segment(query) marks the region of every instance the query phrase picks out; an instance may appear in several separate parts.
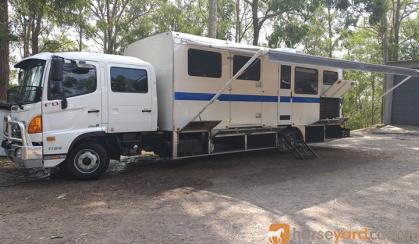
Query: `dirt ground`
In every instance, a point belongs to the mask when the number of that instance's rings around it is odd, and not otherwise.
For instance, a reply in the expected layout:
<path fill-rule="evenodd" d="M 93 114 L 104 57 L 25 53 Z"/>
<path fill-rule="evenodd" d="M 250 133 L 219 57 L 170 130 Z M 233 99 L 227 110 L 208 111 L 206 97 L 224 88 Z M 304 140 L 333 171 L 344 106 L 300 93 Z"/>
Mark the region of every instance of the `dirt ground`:
<path fill-rule="evenodd" d="M 157 161 L 149 160 L 131 163 L 114 163 L 108 173 L 100 180 L 86 182 L 63 179 L 40 178 L 42 171 L 35 175 L 16 169 L 8 163 L 2 163 L 0 173 L 0 243 L 212 243 L 266 243 L 269 223 L 288 223 L 291 227 L 291 243 L 334 243 L 335 239 L 328 239 L 307 235 L 324 231 L 361 230 L 365 227 L 378 234 L 373 239 L 348 241 L 340 239 L 339 243 L 419 243 L 419 134 L 383 128 L 364 130 L 353 133 L 353 137 L 316 145 L 314 149 L 321 159 L 301 161 L 295 159 L 290 155 L 274 151 L 258 152 L 174 161 Z"/>

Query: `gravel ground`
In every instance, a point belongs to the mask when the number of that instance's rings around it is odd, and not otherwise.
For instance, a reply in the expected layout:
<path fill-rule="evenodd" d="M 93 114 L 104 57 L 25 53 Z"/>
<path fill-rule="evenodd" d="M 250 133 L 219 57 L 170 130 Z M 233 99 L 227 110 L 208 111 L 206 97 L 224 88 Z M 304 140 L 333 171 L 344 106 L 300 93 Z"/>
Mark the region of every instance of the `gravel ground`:
<path fill-rule="evenodd" d="M 294 159 L 290 155 L 274 151 L 255 152 L 175 161 L 145 161 L 130 163 L 115 163 L 101 180 L 85 182 L 44 177 L 44 172 L 29 172 L 15 169 L 12 165 L 4 162 L 0 164 L 0 243 L 212 243 L 267 243 L 267 230 L 270 223 L 287 223 L 291 225 L 291 243 L 334 243 L 335 239 L 327 240 L 318 236 L 306 236 L 311 233 L 323 231 L 360 230 L 365 227 L 379 234 L 379 240 L 342 240 L 338 243 L 410 243 L 419 242 L 419 136 L 409 133 L 374 133 L 371 129 L 354 132 L 352 137 L 314 146 L 321 159 L 303 161 Z"/>

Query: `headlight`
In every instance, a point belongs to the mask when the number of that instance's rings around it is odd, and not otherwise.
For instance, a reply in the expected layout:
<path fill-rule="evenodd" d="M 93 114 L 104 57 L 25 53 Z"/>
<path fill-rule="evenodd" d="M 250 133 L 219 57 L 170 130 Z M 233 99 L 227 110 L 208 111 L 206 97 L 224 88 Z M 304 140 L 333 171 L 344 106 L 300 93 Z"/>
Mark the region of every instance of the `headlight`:
<path fill-rule="evenodd" d="M 16 138 L 20 138 L 22 137 L 20 128 L 18 124 L 12 124 L 12 126 L 11 137 Z"/>

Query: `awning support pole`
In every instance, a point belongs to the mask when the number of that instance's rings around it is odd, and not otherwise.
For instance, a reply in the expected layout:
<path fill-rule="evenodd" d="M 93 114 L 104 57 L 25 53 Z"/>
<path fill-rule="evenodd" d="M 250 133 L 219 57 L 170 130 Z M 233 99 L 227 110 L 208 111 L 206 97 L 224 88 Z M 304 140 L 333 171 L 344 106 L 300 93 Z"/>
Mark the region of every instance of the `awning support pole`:
<path fill-rule="evenodd" d="M 393 87 L 389 90 L 384 93 L 380 98 L 382 98 L 397 88 L 403 84 L 411 78 L 413 76 L 408 76 L 399 83 L 395 86 Z"/>
<path fill-rule="evenodd" d="M 195 121 L 210 105 L 216 101 L 229 85 L 241 75 L 257 58 L 261 56 L 266 55 L 269 51 L 269 49 L 262 48 L 255 53 L 248 62 L 244 64 L 241 68 L 231 79 L 227 81 L 224 85 L 212 98 L 193 118 L 191 121 Z"/>

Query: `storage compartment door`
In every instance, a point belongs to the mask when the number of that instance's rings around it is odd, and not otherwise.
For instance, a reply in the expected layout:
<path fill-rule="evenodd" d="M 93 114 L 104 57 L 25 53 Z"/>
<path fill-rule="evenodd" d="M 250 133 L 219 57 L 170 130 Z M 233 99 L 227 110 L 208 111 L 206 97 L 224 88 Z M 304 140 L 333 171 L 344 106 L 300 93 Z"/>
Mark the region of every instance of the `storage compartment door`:
<path fill-rule="evenodd" d="M 260 78 L 261 64 L 260 60 L 258 58 L 238 79 L 233 81 L 230 87 L 230 93 L 228 96 L 230 103 L 230 127 L 255 126 L 260 126 L 262 123 L 262 102 L 264 98 L 262 95 L 262 82 Z M 236 70 L 236 72 L 251 58 L 245 56 L 237 55 L 231 55 L 231 78 Z"/>

